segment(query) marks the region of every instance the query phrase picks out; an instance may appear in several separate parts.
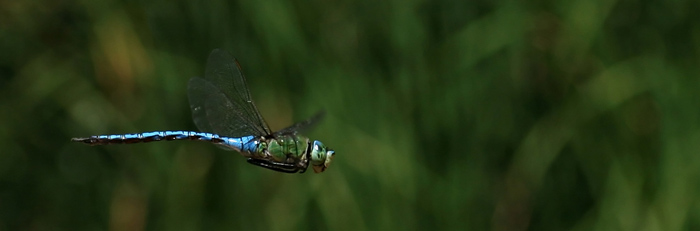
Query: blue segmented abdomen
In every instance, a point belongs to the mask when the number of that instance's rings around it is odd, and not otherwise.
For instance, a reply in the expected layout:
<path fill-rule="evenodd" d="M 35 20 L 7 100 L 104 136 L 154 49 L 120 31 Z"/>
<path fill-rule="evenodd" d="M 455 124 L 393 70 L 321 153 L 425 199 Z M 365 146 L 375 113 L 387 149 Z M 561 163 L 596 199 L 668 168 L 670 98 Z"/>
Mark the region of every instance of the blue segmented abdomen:
<path fill-rule="evenodd" d="M 72 141 L 76 142 L 80 142 L 91 145 L 120 144 L 145 143 L 145 142 L 179 140 L 196 140 L 209 142 L 231 149 L 239 151 L 253 152 L 256 150 L 258 142 L 250 142 L 255 138 L 254 136 L 236 137 L 226 137 L 215 134 L 190 131 L 155 131 L 153 132 L 148 132 L 129 134 L 105 135 L 100 135 L 83 138 L 72 138 Z"/>

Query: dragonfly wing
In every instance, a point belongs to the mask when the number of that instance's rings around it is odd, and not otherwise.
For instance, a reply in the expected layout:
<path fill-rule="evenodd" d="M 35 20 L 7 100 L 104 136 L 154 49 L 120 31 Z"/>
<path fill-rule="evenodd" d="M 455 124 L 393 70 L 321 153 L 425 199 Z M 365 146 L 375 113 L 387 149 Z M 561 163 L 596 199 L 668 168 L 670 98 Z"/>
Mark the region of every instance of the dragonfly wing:
<path fill-rule="evenodd" d="M 198 129 L 203 132 L 216 133 L 212 127 L 206 114 L 207 110 L 206 99 L 210 98 L 212 93 L 208 93 L 205 89 L 208 87 L 205 85 L 210 84 L 207 81 L 197 77 L 196 77 L 189 80 L 188 85 L 188 97 L 192 114 L 193 120 Z M 217 97 L 223 97 L 221 96 L 214 96 Z"/>
<path fill-rule="evenodd" d="M 216 133 L 223 136 L 238 137 L 252 135 L 265 135 L 263 130 L 256 125 L 258 121 L 249 117 L 240 110 L 236 110 L 241 106 L 230 101 L 222 91 L 209 81 L 204 79 L 195 77 L 191 79 L 188 84 L 188 96 L 194 122 L 199 129 L 204 132 Z"/>
<path fill-rule="evenodd" d="M 268 136 L 271 132 L 258 110 L 252 99 L 244 76 L 238 61 L 227 52 L 220 49 L 214 49 L 211 53 L 208 59 L 205 75 L 205 79 L 217 87 L 234 106 L 237 113 L 246 118 L 251 123 L 247 125 L 254 127 L 259 132 L 255 135 L 263 134 Z"/>
<path fill-rule="evenodd" d="M 288 127 L 278 131 L 274 133 L 277 134 L 294 134 L 300 131 L 305 131 L 309 130 L 314 127 L 317 123 L 321 121 L 325 115 L 325 111 L 319 111 L 313 116 L 308 119 L 294 124 Z"/>
<path fill-rule="evenodd" d="M 260 114 L 251 97 L 239 64 L 232 56 L 225 51 L 216 49 L 209 55 L 204 78 L 195 77 L 190 80 L 188 87 L 188 94 L 194 121 L 198 128 L 203 131 L 212 132 L 225 136 L 236 137 L 252 135 L 260 136 L 271 135 L 270 130 Z"/>

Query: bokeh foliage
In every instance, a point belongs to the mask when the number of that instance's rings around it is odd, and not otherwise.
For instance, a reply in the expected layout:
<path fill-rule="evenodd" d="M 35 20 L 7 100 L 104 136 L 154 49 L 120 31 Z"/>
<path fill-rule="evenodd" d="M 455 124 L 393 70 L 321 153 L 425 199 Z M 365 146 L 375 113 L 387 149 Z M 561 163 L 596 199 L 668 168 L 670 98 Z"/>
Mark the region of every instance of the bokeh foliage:
<path fill-rule="evenodd" d="M 578 230 L 695 230 L 700 228 L 700 58 L 700 22 L 698 1 L 592 0 L 556 1 L 280 1 L 83 1 L 0 1 L 0 230 Z M 240 156 L 205 143 L 175 142 L 91 147 L 69 142 L 71 137 L 162 130 L 194 130 L 187 101 L 186 86 L 188 78 L 203 74 L 207 55 L 214 47 L 228 50 L 241 61 L 253 96 L 271 127 L 279 129 L 325 108 L 327 119 L 308 135 L 337 150 L 333 165 L 323 174 L 286 175 L 249 165 Z"/>

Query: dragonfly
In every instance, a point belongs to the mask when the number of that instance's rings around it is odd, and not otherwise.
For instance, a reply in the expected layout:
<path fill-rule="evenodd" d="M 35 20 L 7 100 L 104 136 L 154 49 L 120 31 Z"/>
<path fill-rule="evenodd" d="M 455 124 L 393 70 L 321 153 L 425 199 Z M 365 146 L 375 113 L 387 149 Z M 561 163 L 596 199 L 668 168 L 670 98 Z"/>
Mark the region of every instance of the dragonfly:
<path fill-rule="evenodd" d="M 303 173 L 310 165 L 317 174 L 325 171 L 334 156 L 335 152 L 317 140 L 312 140 L 300 134 L 317 124 L 324 117 L 324 112 L 320 111 L 308 119 L 272 133 L 269 127 L 261 115 L 252 99 L 243 74 L 239 62 L 226 51 L 219 49 L 214 49 L 209 55 L 204 77 L 192 77 L 188 83 L 188 96 L 193 119 L 196 126 L 200 131 L 157 131 L 127 134 L 105 135 L 98 135 L 80 138 L 72 138 L 71 141 L 92 145 L 122 144 L 143 143 L 156 141 L 185 140 L 194 140 L 212 143 L 224 149 L 238 152 L 247 159 L 247 163 L 284 173 Z"/>

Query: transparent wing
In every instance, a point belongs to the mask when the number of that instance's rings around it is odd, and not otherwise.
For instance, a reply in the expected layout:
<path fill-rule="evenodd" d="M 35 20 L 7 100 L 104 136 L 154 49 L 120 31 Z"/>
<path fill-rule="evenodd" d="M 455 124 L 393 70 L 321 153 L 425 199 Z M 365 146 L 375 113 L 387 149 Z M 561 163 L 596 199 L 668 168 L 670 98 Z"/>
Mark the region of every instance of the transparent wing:
<path fill-rule="evenodd" d="M 286 134 L 296 134 L 297 132 L 310 130 L 312 128 L 320 121 L 322 120 L 325 115 L 325 111 L 319 111 L 313 116 L 308 119 L 294 124 L 288 127 L 278 131 L 274 133 L 275 135 Z"/>
<path fill-rule="evenodd" d="M 251 97 L 239 64 L 231 55 L 221 49 L 215 49 L 209 57 L 204 78 L 195 77 L 190 80 L 188 86 L 188 95 L 193 116 L 193 120 L 199 129 L 205 132 L 210 132 L 225 136 L 236 137 L 252 135 L 262 136 L 271 134 L 270 130 L 260 114 Z"/>

